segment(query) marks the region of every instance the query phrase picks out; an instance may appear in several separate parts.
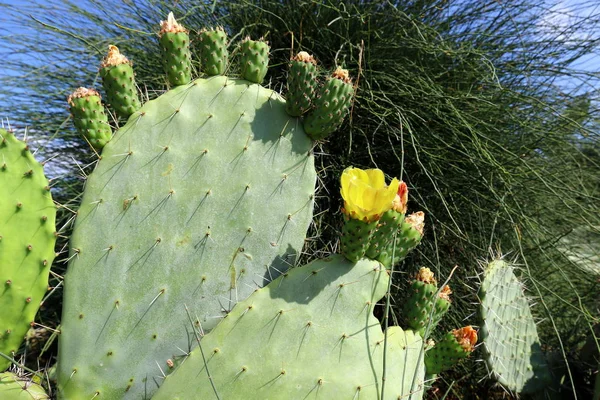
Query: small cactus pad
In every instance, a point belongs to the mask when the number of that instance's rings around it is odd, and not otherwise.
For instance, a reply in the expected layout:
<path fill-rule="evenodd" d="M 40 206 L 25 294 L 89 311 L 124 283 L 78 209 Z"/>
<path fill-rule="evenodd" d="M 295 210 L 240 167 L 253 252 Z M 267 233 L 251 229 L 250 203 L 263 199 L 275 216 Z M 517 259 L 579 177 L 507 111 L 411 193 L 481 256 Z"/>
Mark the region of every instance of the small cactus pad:
<path fill-rule="evenodd" d="M 0 373 L 0 399 L 5 400 L 45 400 L 50 398 L 42 387 L 38 384 L 27 378 L 21 378 L 12 373 L 6 372 L 4 373 Z"/>
<path fill-rule="evenodd" d="M 91 399 L 97 391 L 103 399 L 136 399 L 151 395 L 163 379 L 154 378 L 170 371 L 166 363 L 191 347 L 187 308 L 199 327 L 206 331 L 212 329 L 232 307 L 292 265 L 302 248 L 312 214 L 316 176 L 310 141 L 294 118 L 287 116 L 284 100 L 271 90 L 224 76 L 216 76 L 172 89 L 135 112 L 104 149 L 102 159 L 88 180 L 71 239 L 71 258 L 65 279 L 65 294 L 59 350 L 58 384 L 64 399 Z"/>
<path fill-rule="evenodd" d="M 140 108 L 140 103 L 135 82 L 133 70 L 130 62 L 126 57 L 121 54 L 116 46 L 110 45 L 108 54 L 102 62 L 100 70 L 104 89 L 107 95 L 108 102 L 110 106 L 116 113 L 119 117 L 126 118 L 136 111 Z"/>
<path fill-rule="evenodd" d="M 455 366 L 461 359 L 465 358 L 471 354 L 477 341 L 477 332 L 470 326 L 454 330 L 446 334 L 443 339 L 425 353 L 425 359 L 426 371 L 428 375 L 438 374 Z"/>
<path fill-rule="evenodd" d="M 199 40 L 201 63 L 203 72 L 210 76 L 221 75 L 225 72 L 228 60 L 227 36 L 222 27 L 218 27 L 213 30 L 208 30 L 204 29 L 199 32 Z"/>
<path fill-rule="evenodd" d="M 316 60 L 306 52 L 299 52 L 290 62 L 288 78 L 288 90 L 286 106 L 286 111 L 293 116 L 300 116 L 309 110 L 313 100 L 318 82 L 316 77 L 317 73 Z"/>
<path fill-rule="evenodd" d="M 480 337 L 483 344 L 484 358 L 492 376 L 507 389 L 519 393 L 530 393 L 544 388 L 550 381 L 550 374 L 543 354 L 541 350 L 537 331 L 522 284 L 514 274 L 512 265 L 502 259 L 498 259 L 489 263 L 485 269 L 483 281 L 478 295 L 481 303 L 479 309 L 481 320 Z"/>
<path fill-rule="evenodd" d="M 54 258 L 56 208 L 53 202 L 43 169 L 28 150 L 28 146 L 6 130 L 0 128 L 0 314 L 0 352 L 11 356 L 16 353 L 36 315 L 41 302 L 48 289 L 48 277 L 51 264 Z M 4 371 L 11 363 L 0 357 L 0 371 Z"/>
<path fill-rule="evenodd" d="M 342 229 L 341 244 L 341 252 L 349 261 L 356 262 L 364 256 L 370 244 L 370 239 L 377 226 L 377 221 L 369 222 L 364 222 L 360 220 L 352 219 L 347 219 Z"/>
<path fill-rule="evenodd" d="M 268 69 L 269 59 L 269 45 L 262 39 L 256 41 L 246 38 L 241 44 L 241 58 L 240 65 L 242 78 L 254 83 L 261 83 L 266 75 Z"/>
<path fill-rule="evenodd" d="M 379 322 L 372 314 L 373 307 L 385 294 L 390 277 L 378 262 L 362 260 L 354 264 L 337 255 L 290 271 L 256 292 L 235 308 L 221 324 L 202 339 L 200 344 L 204 357 L 197 348 L 165 382 L 154 398 L 155 400 L 231 399 L 259 400 L 268 399 L 380 399 L 383 373 L 384 335 Z M 422 399 L 423 393 L 424 365 L 422 361 L 422 340 L 418 334 L 393 327 L 388 330 L 385 399 Z"/>
<path fill-rule="evenodd" d="M 404 314 L 409 328 L 419 333 L 423 336 L 428 327 L 430 331 L 437 325 L 443 316 L 449 310 L 451 290 L 449 286 L 445 286 L 436 297 L 438 290 L 436 281 L 433 274 L 429 268 L 421 268 L 417 274 L 415 279 L 412 283 L 410 289 L 410 294 L 404 305 Z"/>
<path fill-rule="evenodd" d="M 191 59 L 189 47 L 189 35 L 187 30 L 175 20 L 173 13 L 169 13 L 168 17 L 166 21 L 161 21 L 161 29 L 159 33 L 159 41 L 162 52 L 163 65 L 165 69 L 169 83 L 174 86 L 185 85 L 191 81 Z"/>
<path fill-rule="evenodd" d="M 406 257 L 410 251 L 414 249 L 420 242 L 423 236 L 424 226 L 424 213 L 420 211 L 406 216 L 397 234 L 395 242 L 389 244 L 386 250 L 381 251 L 381 252 L 377 259 L 387 268 L 389 268 L 393 265 L 396 265 Z"/>
<path fill-rule="evenodd" d="M 321 88 L 314 105 L 314 109 L 306 116 L 304 123 L 305 131 L 312 139 L 317 140 L 323 139 L 340 127 L 350 107 L 354 91 L 348 71 L 338 67 L 331 77 Z"/>
<path fill-rule="evenodd" d="M 75 126 L 80 134 L 97 150 L 101 150 L 111 138 L 112 132 L 108 120 L 101 102 L 101 98 L 98 92 L 93 89 L 89 89 L 80 87 L 69 96 L 68 102 Z"/>

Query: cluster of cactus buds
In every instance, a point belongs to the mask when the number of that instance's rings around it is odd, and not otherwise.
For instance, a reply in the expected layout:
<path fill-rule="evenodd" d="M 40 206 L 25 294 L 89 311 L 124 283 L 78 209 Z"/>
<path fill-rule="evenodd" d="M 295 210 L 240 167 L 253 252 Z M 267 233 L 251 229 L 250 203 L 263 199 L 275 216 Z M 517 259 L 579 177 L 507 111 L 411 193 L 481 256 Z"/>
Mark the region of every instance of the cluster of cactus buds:
<path fill-rule="evenodd" d="M 343 171 L 341 178 L 341 194 L 344 202 L 342 210 L 345 221 L 342 231 L 342 237 L 341 242 L 342 254 L 352 261 L 356 261 L 363 257 L 380 261 L 385 266 L 389 268 L 403 259 L 420 241 L 423 235 L 424 219 L 424 212 L 418 212 L 405 217 L 407 211 L 408 195 L 408 189 L 405 183 L 395 178 L 387 185 L 382 171 L 378 169 L 364 170 L 357 168 L 350 167 Z"/>

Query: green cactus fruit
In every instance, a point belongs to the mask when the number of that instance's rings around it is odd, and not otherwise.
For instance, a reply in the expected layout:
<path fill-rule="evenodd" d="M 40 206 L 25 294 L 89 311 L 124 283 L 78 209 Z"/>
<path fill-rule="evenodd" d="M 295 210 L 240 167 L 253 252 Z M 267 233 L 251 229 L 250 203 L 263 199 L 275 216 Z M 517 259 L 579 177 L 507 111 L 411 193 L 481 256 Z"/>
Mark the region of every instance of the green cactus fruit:
<path fill-rule="evenodd" d="M 251 40 L 248 36 L 241 44 L 240 48 L 241 52 L 241 62 L 240 60 L 241 74 L 242 78 L 254 83 L 261 83 L 266 75 L 268 69 L 269 59 L 269 44 L 261 38 L 257 41 Z"/>
<path fill-rule="evenodd" d="M 295 119 L 286 114 L 284 101 L 277 93 L 246 81 L 216 76 L 173 89 L 146 104 L 128 120 L 104 149 L 102 159 L 88 179 L 70 243 L 71 257 L 64 283 L 64 302 L 59 350 L 58 385 L 64 399 L 91 399 L 97 391 L 103 399 L 134 399 L 150 397 L 162 380 L 153 378 L 169 372 L 167 360 L 173 360 L 191 347 L 186 307 L 205 332 L 213 328 L 233 306 L 292 265 L 301 250 L 312 215 L 316 175 L 311 142 Z"/>
<path fill-rule="evenodd" d="M 370 244 L 370 240 L 377 226 L 377 221 L 370 222 L 349 218 L 345 218 L 345 222 L 342 229 L 341 242 L 341 254 L 351 261 L 356 262 L 364 256 Z"/>
<path fill-rule="evenodd" d="M 389 279 L 388 274 L 377 261 L 362 260 L 354 264 L 337 255 L 289 271 L 265 287 L 256 291 L 245 301 L 237 304 L 234 310 L 210 333 L 202 338 L 199 349 L 194 350 L 174 373 L 167 378 L 153 399 L 239 399 L 252 400 L 275 399 L 297 400 L 304 399 L 422 399 L 423 393 L 424 365 L 422 359 L 422 340 L 418 334 L 395 327 L 388 329 L 385 395 L 381 396 L 383 372 L 384 338 L 380 323 L 373 315 L 373 307 L 385 294 Z"/>
<path fill-rule="evenodd" d="M 169 82 L 172 86 L 187 85 L 191 80 L 191 59 L 189 47 L 189 37 L 188 30 L 178 23 L 171 12 L 166 21 L 161 21 L 161 29 L 159 33 L 159 41 L 162 52 L 163 65 Z"/>
<path fill-rule="evenodd" d="M 0 373 L 0 398 L 3 400 L 45 400 L 50 398 L 39 384 L 27 378 L 22 378 L 10 372 L 3 373 Z"/>
<path fill-rule="evenodd" d="M 390 268 L 392 265 L 396 265 L 404 259 L 420 242 L 423 236 L 424 224 L 424 213 L 421 211 L 406 216 L 396 236 L 395 241 L 390 242 L 386 249 L 382 250 L 377 258 L 386 268 Z"/>
<path fill-rule="evenodd" d="M 100 94 L 93 89 L 89 89 L 80 87 L 69 96 L 68 102 L 75 126 L 80 134 L 97 150 L 101 150 L 111 138 L 112 132 L 102 105 Z"/>
<path fill-rule="evenodd" d="M 217 27 L 217 29 L 209 30 L 204 29 L 199 32 L 200 52 L 201 62 L 203 70 L 208 76 L 222 75 L 225 71 L 228 61 L 227 35 L 222 27 Z"/>
<path fill-rule="evenodd" d="M 484 359 L 492 376 L 508 390 L 520 393 L 531 393 L 543 389 L 551 380 L 549 369 L 541 349 L 536 327 L 523 286 L 513 272 L 514 266 L 500 258 L 489 263 L 484 270 L 484 277 L 478 295 L 480 302 L 479 312 L 481 320 L 481 327 L 479 332 L 484 352 Z"/>
<path fill-rule="evenodd" d="M 290 116 L 300 116 L 309 110 L 315 95 L 317 84 L 317 70 L 315 58 L 306 52 L 299 52 L 290 62 L 288 78 L 288 91 L 286 105 L 286 110 Z"/>
<path fill-rule="evenodd" d="M 429 333 L 439 322 L 443 316 L 449 309 L 451 292 L 450 287 L 446 285 L 438 294 L 437 282 L 429 268 L 421 268 L 417 274 L 415 280 L 411 283 L 410 295 L 404 305 L 404 311 L 408 327 L 423 336 L 427 330 Z"/>
<path fill-rule="evenodd" d="M 378 222 L 377 227 L 371 239 L 369 248 L 365 255 L 370 259 L 377 259 L 382 251 L 393 251 L 392 246 L 394 242 L 394 237 L 401 235 L 400 231 L 403 224 L 407 207 L 408 195 L 408 189 L 406 183 L 400 180 L 397 194 L 393 202 L 392 208 L 382 215 Z M 385 265 L 389 268 L 391 266 Z"/>
<path fill-rule="evenodd" d="M 354 91 L 352 83 L 347 70 L 338 67 L 334 72 L 331 77 L 321 88 L 315 101 L 313 110 L 305 117 L 304 126 L 306 133 L 314 140 L 320 140 L 325 138 L 340 127 L 348 111 L 351 104 Z"/>
<path fill-rule="evenodd" d="M 54 249 L 56 238 L 55 226 L 56 208 L 51 197 L 48 181 L 44 175 L 43 168 L 28 150 L 28 146 L 6 130 L 0 128 L 0 207 L 0 352 L 14 357 L 34 319 L 48 288 L 48 278 L 51 264 L 55 256 Z M 0 371 L 6 370 L 11 362 L 0 357 Z"/>
<path fill-rule="evenodd" d="M 426 371 L 428 375 L 438 374 L 455 366 L 459 360 L 463 359 L 471 354 L 477 341 L 477 332 L 470 326 L 453 330 L 445 335 L 442 340 L 425 352 L 425 361 Z"/>
<path fill-rule="evenodd" d="M 108 103 L 118 116 L 123 118 L 127 118 L 140 108 L 140 103 L 135 82 L 133 70 L 130 62 L 125 56 L 121 54 L 116 46 L 110 45 L 108 54 L 102 62 L 100 70 L 104 89 L 107 95 Z"/>

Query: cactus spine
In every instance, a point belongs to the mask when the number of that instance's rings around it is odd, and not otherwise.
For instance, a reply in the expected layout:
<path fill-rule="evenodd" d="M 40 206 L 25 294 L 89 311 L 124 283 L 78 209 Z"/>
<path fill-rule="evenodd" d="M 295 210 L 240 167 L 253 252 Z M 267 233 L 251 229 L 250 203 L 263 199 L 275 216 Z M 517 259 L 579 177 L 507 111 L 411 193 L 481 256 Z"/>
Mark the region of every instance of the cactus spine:
<path fill-rule="evenodd" d="M 102 62 L 100 70 L 100 74 L 102 78 L 104 90 L 106 92 L 109 104 L 119 117 L 126 118 L 128 117 L 140 108 L 140 104 L 131 63 L 119 50 L 116 46 L 110 45 L 108 54 Z"/>

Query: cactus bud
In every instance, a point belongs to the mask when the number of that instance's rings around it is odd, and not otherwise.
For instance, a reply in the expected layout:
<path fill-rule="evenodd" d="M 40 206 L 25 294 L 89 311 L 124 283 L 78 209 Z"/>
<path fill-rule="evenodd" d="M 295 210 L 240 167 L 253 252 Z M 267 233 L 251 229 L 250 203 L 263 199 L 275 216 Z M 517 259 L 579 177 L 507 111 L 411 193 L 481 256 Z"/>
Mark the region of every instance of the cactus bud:
<path fill-rule="evenodd" d="M 470 325 L 462 328 L 453 330 L 445 335 L 443 339 L 425 353 L 425 362 L 427 374 L 437 374 L 453 367 L 459 360 L 467 357 L 472 352 L 477 341 L 477 333 Z"/>
<path fill-rule="evenodd" d="M 163 64 L 170 84 L 174 86 L 184 85 L 190 82 L 191 78 L 191 60 L 189 46 L 189 35 L 187 30 L 175 20 L 172 11 L 168 16 L 167 20 L 160 22 L 161 28 L 159 35 L 159 41 L 162 52 Z"/>
<path fill-rule="evenodd" d="M 75 126 L 80 134 L 85 137 L 92 146 L 98 150 L 102 149 L 107 142 L 111 139 L 112 134 L 110 126 L 102 105 L 100 95 L 96 90 L 80 87 L 71 94 L 68 98 L 68 102 Z"/>
<path fill-rule="evenodd" d="M 127 118 L 141 107 L 135 83 L 133 70 L 130 61 L 122 54 L 116 46 L 110 44 L 108 53 L 101 63 L 100 73 L 103 82 L 103 86 L 108 98 L 108 102 L 110 106 L 120 117 Z"/>

